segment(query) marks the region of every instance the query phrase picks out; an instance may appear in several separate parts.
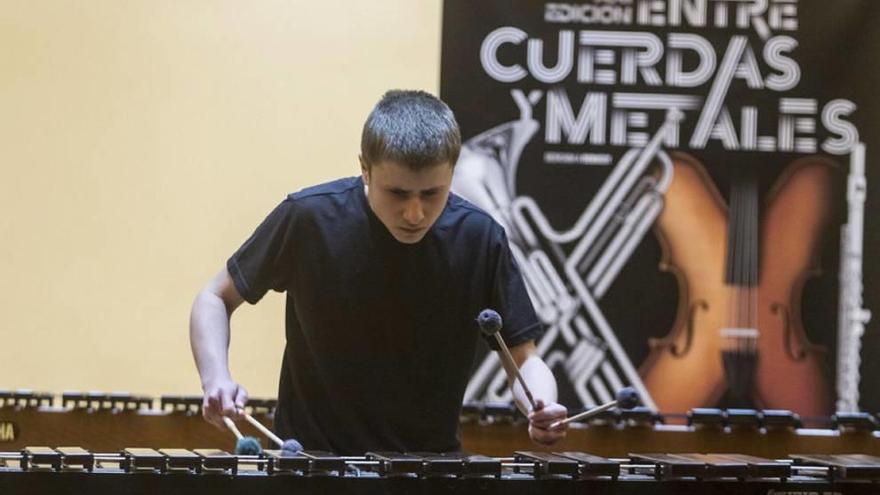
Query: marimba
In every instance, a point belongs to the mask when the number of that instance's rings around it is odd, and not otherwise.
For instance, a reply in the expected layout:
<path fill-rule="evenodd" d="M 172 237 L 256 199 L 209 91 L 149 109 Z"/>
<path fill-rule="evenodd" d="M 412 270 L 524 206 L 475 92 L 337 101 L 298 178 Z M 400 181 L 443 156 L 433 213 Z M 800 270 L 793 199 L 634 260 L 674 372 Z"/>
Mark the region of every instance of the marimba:
<path fill-rule="evenodd" d="M 733 452 L 771 458 L 784 457 L 792 453 L 836 454 L 857 453 L 880 455 L 880 426 L 872 415 L 866 413 L 834 415 L 818 427 L 805 428 L 796 414 L 786 411 L 695 409 L 685 417 L 665 416 L 642 407 L 627 411 L 609 411 L 587 423 L 572 423 L 567 438 L 553 449 L 573 451 L 589 449 L 594 454 L 609 457 L 620 457 L 632 452 Z M 176 445 L 183 448 L 232 448 L 235 440 L 228 431 L 217 429 L 201 418 L 201 397 L 163 396 L 159 399 L 121 394 L 67 392 L 60 397 L 24 391 L 0 392 L 0 450 L 17 450 L 29 445 L 77 445 L 92 451 L 118 451 L 126 446 L 149 447 Z M 464 450 L 494 456 L 503 456 L 513 451 L 539 449 L 529 439 L 525 420 L 511 404 L 466 404 L 462 412 L 462 441 Z M 247 410 L 259 421 L 271 426 L 276 401 L 251 399 Z M 258 431 L 242 421 L 240 428 L 245 435 L 260 436 Z"/>
<path fill-rule="evenodd" d="M 818 494 L 851 495 L 880 493 L 880 457 L 865 455 L 793 455 L 786 459 L 770 459 L 738 454 L 680 454 L 654 453 L 632 454 L 624 458 L 608 458 L 575 451 L 547 452 L 519 451 L 504 459 L 479 455 L 377 452 L 355 457 L 341 457 L 328 452 L 305 451 L 292 456 L 282 456 L 280 451 L 267 451 L 259 456 L 236 456 L 220 450 L 204 450 L 127 448 L 115 453 L 95 453 L 76 447 L 28 447 L 18 452 L 0 453 L 0 492 L 120 494 L 180 492 L 194 490 L 218 495 L 281 489 L 288 493 L 377 493 L 448 492 L 496 494 L 536 493 L 693 494 L 792 495 Z"/>
<path fill-rule="evenodd" d="M 880 423 L 871 413 L 839 413 L 827 418 L 812 418 L 806 426 L 799 416 L 791 411 L 701 408 L 692 410 L 685 415 L 661 414 L 643 407 L 628 410 L 611 410 L 584 423 L 571 423 L 567 437 L 556 449 L 578 450 L 588 448 L 595 454 L 607 456 L 623 456 L 630 452 L 736 452 L 765 457 L 784 457 L 790 453 L 807 452 L 826 454 L 861 453 L 880 456 Z M 498 456 L 516 450 L 534 448 L 530 443 L 525 422 L 512 405 L 465 404 L 462 416 L 462 437 L 465 450 Z"/>

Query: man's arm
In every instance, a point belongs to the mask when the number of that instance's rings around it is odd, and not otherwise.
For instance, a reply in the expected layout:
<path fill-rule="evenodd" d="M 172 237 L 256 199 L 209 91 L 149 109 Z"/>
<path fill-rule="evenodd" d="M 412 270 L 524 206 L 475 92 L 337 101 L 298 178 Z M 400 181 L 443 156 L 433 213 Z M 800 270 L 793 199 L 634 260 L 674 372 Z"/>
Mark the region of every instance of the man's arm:
<path fill-rule="evenodd" d="M 223 427 L 222 416 L 237 418 L 248 399 L 246 390 L 232 379 L 228 364 L 228 349 L 230 338 L 230 319 L 233 312 L 243 301 L 225 267 L 197 294 L 192 307 L 190 323 L 190 341 L 193 354 L 201 379 L 204 394 L 203 405 L 203 415 L 205 419 L 219 427 Z"/>
<path fill-rule="evenodd" d="M 529 421 L 529 434 L 533 441 L 546 445 L 551 445 L 566 437 L 566 427 L 559 427 L 551 430 L 549 426 L 554 422 L 564 419 L 567 415 L 567 409 L 556 402 L 557 398 L 557 385 L 552 372 L 539 356 L 534 341 L 529 340 L 510 349 L 511 354 L 537 405 L 537 409 L 533 411 L 521 386 L 515 376 L 514 372 L 505 365 L 509 383 L 512 384 L 514 399 L 521 411 L 527 414 Z"/>

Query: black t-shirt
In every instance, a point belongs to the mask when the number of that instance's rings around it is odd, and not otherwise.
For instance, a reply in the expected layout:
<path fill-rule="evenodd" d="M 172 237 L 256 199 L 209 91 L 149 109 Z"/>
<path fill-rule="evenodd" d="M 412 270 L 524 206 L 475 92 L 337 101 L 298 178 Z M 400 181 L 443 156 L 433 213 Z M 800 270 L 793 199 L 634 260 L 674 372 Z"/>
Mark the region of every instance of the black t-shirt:
<path fill-rule="evenodd" d="M 412 245 L 396 241 L 369 207 L 360 176 L 315 186 L 288 196 L 226 263 L 239 294 L 253 305 L 270 289 L 287 292 L 285 348 L 274 427 L 281 438 L 297 438 L 305 448 L 355 455 L 371 450 L 448 452 L 460 449 L 458 423 L 462 399 L 473 364 L 479 331 L 475 318 L 482 308 L 494 308 L 504 319 L 503 335 L 509 347 L 539 337 L 542 331 L 502 229 L 489 215 L 452 193 L 442 214 L 422 240 Z"/>

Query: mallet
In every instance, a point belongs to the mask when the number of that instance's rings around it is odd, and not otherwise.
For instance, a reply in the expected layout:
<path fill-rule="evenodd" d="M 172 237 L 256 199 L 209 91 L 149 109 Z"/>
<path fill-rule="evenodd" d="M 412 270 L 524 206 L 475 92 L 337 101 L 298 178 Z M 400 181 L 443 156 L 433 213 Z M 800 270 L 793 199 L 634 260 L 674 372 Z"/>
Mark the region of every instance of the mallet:
<path fill-rule="evenodd" d="M 495 311 L 491 309 L 483 309 L 476 318 L 481 331 L 488 336 L 494 336 L 501 352 L 500 353 L 501 358 L 510 370 L 514 373 L 517 380 L 520 384 L 530 404 L 533 411 L 537 410 L 537 406 L 535 401 L 513 358 L 500 333 L 502 326 L 502 320 L 499 314 Z"/>
<path fill-rule="evenodd" d="M 257 420 L 253 418 L 250 414 L 244 413 L 244 418 L 247 421 L 280 447 L 283 455 L 293 455 L 303 450 L 301 445 L 297 440 L 293 439 L 283 440 L 272 432 L 271 430 Z"/>
<path fill-rule="evenodd" d="M 550 425 L 550 429 L 581 419 L 588 418 L 599 414 L 607 410 L 618 406 L 622 409 L 631 409 L 637 406 L 639 401 L 639 396 L 635 389 L 631 387 L 624 387 L 618 391 L 616 399 L 583 412 L 571 417 L 555 422 Z"/>
<path fill-rule="evenodd" d="M 228 429 L 236 436 L 237 440 L 234 453 L 238 455 L 258 455 L 262 452 L 262 448 L 258 439 L 250 436 L 243 436 L 232 420 L 229 417 L 223 416 L 223 420 Z"/>

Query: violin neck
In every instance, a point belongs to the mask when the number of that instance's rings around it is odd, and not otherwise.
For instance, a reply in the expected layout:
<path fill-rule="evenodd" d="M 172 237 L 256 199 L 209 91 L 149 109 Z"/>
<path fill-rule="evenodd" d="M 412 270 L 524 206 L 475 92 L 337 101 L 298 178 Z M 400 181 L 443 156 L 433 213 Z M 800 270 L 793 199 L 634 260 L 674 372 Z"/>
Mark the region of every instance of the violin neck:
<path fill-rule="evenodd" d="M 728 285 L 737 286 L 743 288 L 752 288 L 758 284 L 759 266 L 759 207 L 757 180 L 753 173 L 742 171 L 731 182 L 729 215 L 725 271 L 725 280 Z"/>

